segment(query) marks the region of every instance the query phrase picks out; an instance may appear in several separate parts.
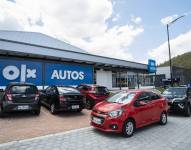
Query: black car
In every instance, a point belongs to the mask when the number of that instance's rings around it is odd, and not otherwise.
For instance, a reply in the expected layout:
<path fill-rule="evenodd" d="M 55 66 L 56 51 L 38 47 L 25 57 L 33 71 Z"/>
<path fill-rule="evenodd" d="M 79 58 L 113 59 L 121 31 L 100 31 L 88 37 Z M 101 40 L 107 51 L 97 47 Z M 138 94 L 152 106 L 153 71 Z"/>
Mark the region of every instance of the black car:
<path fill-rule="evenodd" d="M 85 105 L 85 99 L 83 95 L 76 89 L 72 87 L 62 86 L 53 86 L 55 85 L 47 87 L 45 91 L 44 90 L 44 95 L 41 95 L 41 103 L 50 108 L 51 113 L 54 114 L 58 111 L 62 111 L 73 110 L 80 112 L 84 109 Z"/>
<path fill-rule="evenodd" d="M 33 84 L 27 83 L 21 83 L 17 82 L 19 83 L 11 83 L 6 87 L 5 91 L 2 91 L 1 89 L 0 96 L 0 115 L 2 116 L 5 112 L 22 111 L 31 111 L 38 115 L 40 114 L 40 104 L 39 95 L 37 87 Z"/>
<path fill-rule="evenodd" d="M 177 111 L 181 112 L 186 116 L 190 116 L 191 114 L 191 88 L 185 87 L 171 87 L 167 89 L 161 94 L 167 99 L 167 100 L 170 107 L 169 111 L 170 110 L 172 112 Z"/>

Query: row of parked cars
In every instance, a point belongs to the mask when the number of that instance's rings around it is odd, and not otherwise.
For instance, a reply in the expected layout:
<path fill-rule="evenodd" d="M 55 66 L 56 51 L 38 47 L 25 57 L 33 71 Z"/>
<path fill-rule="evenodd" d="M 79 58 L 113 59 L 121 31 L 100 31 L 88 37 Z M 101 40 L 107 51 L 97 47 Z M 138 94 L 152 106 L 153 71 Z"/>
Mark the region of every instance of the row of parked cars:
<path fill-rule="evenodd" d="M 13 83 L 8 85 L 4 92 L 3 90 L 0 95 L 0 114 L 2 115 L 4 112 L 30 110 L 39 116 L 41 103 L 49 108 L 51 113 L 54 114 L 59 111 L 66 110 L 70 110 L 81 111 L 86 107 L 90 110 L 92 107 L 91 118 L 91 125 L 96 128 L 103 131 L 110 132 L 122 133 L 127 137 L 132 136 L 136 128 L 138 128 L 157 122 L 164 126 L 167 122 L 168 111 L 178 111 L 182 112 L 186 117 L 191 115 L 190 107 L 191 109 L 191 88 L 185 87 L 171 87 L 160 94 L 150 90 L 130 90 L 122 91 L 117 93 L 112 96 L 109 96 L 109 92 L 107 88 L 103 86 L 89 85 L 80 85 L 75 88 L 74 87 L 58 86 L 50 86 L 43 90 L 39 92 L 36 86 L 32 84 L 24 83 Z"/>
<path fill-rule="evenodd" d="M 5 90 L 1 90 L 0 95 L 0 115 L 2 116 L 5 112 L 18 111 L 32 111 L 34 114 L 39 115 L 40 113 L 40 109 L 42 104 L 48 107 L 49 108 L 51 113 L 54 114 L 60 111 L 73 110 L 81 112 L 83 110 L 82 109 L 86 108 L 90 109 L 96 104 L 99 102 L 104 100 L 109 97 L 109 92 L 107 88 L 103 86 L 89 85 L 85 85 L 85 84 L 77 86 L 76 88 L 67 86 L 57 86 L 53 85 L 49 86 L 44 90 L 39 91 L 35 85 L 30 83 L 10 83 L 6 88 Z"/>

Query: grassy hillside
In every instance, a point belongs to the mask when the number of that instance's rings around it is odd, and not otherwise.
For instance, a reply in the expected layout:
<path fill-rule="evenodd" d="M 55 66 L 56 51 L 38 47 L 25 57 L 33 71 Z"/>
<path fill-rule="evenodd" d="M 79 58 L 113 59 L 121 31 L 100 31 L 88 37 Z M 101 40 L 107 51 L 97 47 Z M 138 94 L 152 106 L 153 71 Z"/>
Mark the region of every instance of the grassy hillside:
<path fill-rule="evenodd" d="M 187 69 L 191 69 L 191 52 L 186 52 L 188 53 L 185 53 L 181 55 L 175 56 L 177 57 L 172 58 L 172 65 L 175 66 Z M 167 61 L 159 65 L 160 67 L 163 66 L 169 66 L 169 61 Z"/>

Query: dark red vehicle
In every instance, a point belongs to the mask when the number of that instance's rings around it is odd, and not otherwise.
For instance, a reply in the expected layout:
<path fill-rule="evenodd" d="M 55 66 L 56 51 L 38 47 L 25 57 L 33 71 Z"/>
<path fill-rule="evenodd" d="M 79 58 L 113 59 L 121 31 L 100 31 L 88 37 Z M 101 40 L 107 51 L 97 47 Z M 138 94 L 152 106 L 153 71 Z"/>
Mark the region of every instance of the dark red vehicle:
<path fill-rule="evenodd" d="M 91 84 L 82 84 L 77 87 L 77 88 L 86 98 L 86 106 L 89 110 L 90 109 L 96 104 L 107 99 L 109 97 L 109 93 L 108 89 L 104 86 L 95 85 Z"/>
<path fill-rule="evenodd" d="M 136 128 L 139 128 L 148 125 L 152 123 L 158 122 L 164 126 L 167 122 L 167 114 L 168 106 L 167 102 L 164 97 L 161 96 L 155 93 L 150 91 L 140 90 L 136 90 L 134 91 L 124 91 L 114 95 L 106 100 L 94 106 L 94 107 L 91 114 L 91 125 L 100 130 L 110 132 L 122 133 L 127 137 L 128 137 L 132 136 Z"/>

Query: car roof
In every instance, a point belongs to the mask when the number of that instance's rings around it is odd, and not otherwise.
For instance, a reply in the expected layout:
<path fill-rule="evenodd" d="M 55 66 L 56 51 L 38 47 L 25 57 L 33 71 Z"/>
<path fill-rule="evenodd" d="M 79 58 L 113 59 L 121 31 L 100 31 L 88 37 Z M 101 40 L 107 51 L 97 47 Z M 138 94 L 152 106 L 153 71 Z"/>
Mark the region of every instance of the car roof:
<path fill-rule="evenodd" d="M 32 83 L 22 82 L 11 82 L 7 85 L 9 86 L 18 85 L 30 85 L 34 86 L 36 85 Z"/>
<path fill-rule="evenodd" d="M 107 87 L 105 86 L 94 84 L 81 84 L 78 86 L 83 86 L 96 87 Z"/>

